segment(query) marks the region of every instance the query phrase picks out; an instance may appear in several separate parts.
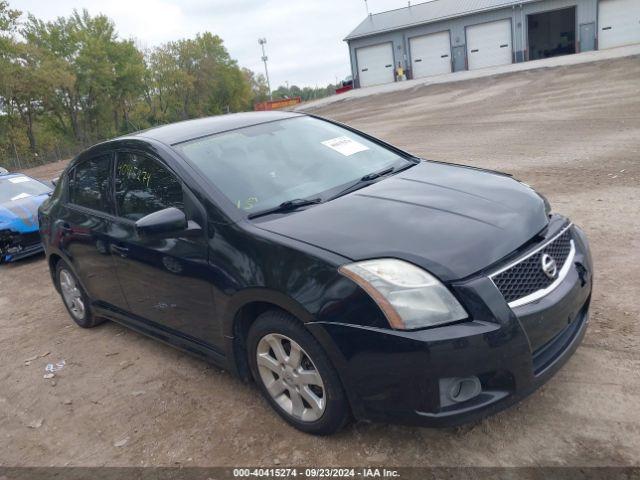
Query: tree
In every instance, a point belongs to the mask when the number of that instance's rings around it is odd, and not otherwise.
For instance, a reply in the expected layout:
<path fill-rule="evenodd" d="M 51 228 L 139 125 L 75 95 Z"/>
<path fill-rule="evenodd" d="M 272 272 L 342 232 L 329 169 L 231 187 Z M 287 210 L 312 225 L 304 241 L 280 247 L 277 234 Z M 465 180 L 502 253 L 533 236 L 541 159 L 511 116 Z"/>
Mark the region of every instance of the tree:
<path fill-rule="evenodd" d="M 165 122 L 243 110 L 251 104 L 252 96 L 251 86 L 245 74 L 230 57 L 219 36 L 206 32 L 193 39 L 184 39 L 162 45 L 153 50 L 147 57 L 147 74 L 145 78 L 145 98 L 154 120 Z"/>
<path fill-rule="evenodd" d="M 113 81 L 111 98 L 115 100 L 114 105 L 114 126 L 117 133 L 124 133 L 132 128 L 137 129 L 130 119 L 131 114 L 139 100 L 144 88 L 145 65 L 142 54 L 135 46 L 132 41 L 123 41 L 112 46 L 111 59 L 113 63 L 115 76 Z"/>
<path fill-rule="evenodd" d="M 82 136 L 79 117 L 81 113 L 80 94 L 74 63 L 78 51 L 79 40 L 72 22 L 65 18 L 59 18 L 55 21 L 46 23 L 29 14 L 28 20 L 21 30 L 21 34 L 29 44 L 34 46 L 49 56 L 52 61 L 57 61 L 56 71 L 59 82 L 55 87 L 52 95 L 48 96 L 46 101 L 49 119 L 54 129 L 66 137 L 79 141 Z"/>
<path fill-rule="evenodd" d="M 138 129 L 179 120 L 251 109 L 254 101 L 265 100 L 269 93 L 264 77 L 242 68 L 230 56 L 221 38 L 209 32 L 198 34 L 195 38 L 176 40 L 143 52 L 132 41 L 119 39 L 114 23 L 104 15 L 91 16 L 85 9 L 46 23 L 30 14 L 24 24 L 18 24 L 20 12 L 10 9 L 6 0 L 0 0 L 0 151 L 6 154 L 9 149 L 22 156 L 41 158 L 61 145 L 76 151 L 88 144 Z"/>
<path fill-rule="evenodd" d="M 59 18 L 52 22 L 42 22 L 31 15 L 21 32 L 28 44 L 36 47 L 53 63 L 57 58 L 58 82 L 47 102 L 52 116 L 52 121 L 59 130 L 71 135 L 76 141 L 91 142 L 130 130 L 129 114 L 139 100 L 143 90 L 144 63 L 142 55 L 130 40 L 124 41 L 118 39 L 113 23 L 105 15 L 91 16 L 85 9 L 82 13 L 75 11 L 70 18 Z"/>
<path fill-rule="evenodd" d="M 14 140 L 14 119 L 10 112 L 11 107 L 8 102 L 12 65 L 15 47 L 15 42 L 13 35 L 17 28 L 17 21 L 21 14 L 20 11 L 10 9 L 8 4 L 5 0 L 0 0 L 0 154 L 6 155 L 10 144 L 15 145 Z"/>
<path fill-rule="evenodd" d="M 245 68 L 242 68 L 242 72 L 251 90 L 253 103 L 261 102 L 265 101 L 269 99 L 269 90 L 267 82 L 265 76 L 262 74 L 257 74 L 249 69 Z"/>
<path fill-rule="evenodd" d="M 336 85 L 329 84 L 325 87 L 305 87 L 301 88 L 296 85 L 286 86 L 279 86 L 273 93 L 273 99 L 279 99 L 301 97 L 302 101 L 307 101 L 326 97 L 335 94 Z"/>

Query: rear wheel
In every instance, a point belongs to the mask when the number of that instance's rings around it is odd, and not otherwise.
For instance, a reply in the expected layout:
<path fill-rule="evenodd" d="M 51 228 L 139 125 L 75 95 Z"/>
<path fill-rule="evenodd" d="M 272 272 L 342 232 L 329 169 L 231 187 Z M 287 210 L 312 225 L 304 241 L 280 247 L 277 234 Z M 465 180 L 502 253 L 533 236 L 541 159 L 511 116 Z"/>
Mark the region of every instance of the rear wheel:
<path fill-rule="evenodd" d="M 349 414 L 348 403 L 336 371 L 322 348 L 308 331 L 294 318 L 284 312 L 270 311 L 261 315 L 251 327 L 248 337 L 248 354 L 253 376 L 265 397 L 277 412 L 288 422 L 304 432 L 325 435 L 338 431 L 347 421 Z"/>
<path fill-rule="evenodd" d="M 75 323 L 84 328 L 91 328 L 103 322 L 103 320 L 95 318 L 91 310 L 88 297 L 74 274 L 65 262 L 61 260 L 56 264 L 56 278 L 63 301 L 67 310 Z"/>

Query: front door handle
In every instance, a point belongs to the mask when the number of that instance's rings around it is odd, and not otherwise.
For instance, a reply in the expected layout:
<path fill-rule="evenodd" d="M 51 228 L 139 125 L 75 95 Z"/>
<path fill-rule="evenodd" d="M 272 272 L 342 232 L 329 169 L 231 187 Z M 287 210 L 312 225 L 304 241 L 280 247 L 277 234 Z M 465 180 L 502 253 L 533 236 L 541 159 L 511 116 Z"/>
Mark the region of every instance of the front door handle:
<path fill-rule="evenodd" d="M 120 246 L 111 244 L 111 251 L 114 253 L 118 254 L 120 257 L 125 258 L 127 257 L 129 250 L 127 247 Z"/>

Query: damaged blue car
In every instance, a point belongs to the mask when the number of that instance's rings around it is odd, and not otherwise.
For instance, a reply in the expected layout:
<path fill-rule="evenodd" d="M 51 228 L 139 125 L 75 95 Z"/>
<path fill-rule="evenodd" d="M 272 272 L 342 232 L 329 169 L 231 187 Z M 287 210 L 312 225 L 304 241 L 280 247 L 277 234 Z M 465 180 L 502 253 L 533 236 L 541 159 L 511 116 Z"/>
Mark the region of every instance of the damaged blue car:
<path fill-rule="evenodd" d="M 0 263 L 11 262 L 43 251 L 38 227 L 37 212 L 39 207 L 52 191 L 51 186 L 23 174 L 4 173 L 0 172 Z"/>

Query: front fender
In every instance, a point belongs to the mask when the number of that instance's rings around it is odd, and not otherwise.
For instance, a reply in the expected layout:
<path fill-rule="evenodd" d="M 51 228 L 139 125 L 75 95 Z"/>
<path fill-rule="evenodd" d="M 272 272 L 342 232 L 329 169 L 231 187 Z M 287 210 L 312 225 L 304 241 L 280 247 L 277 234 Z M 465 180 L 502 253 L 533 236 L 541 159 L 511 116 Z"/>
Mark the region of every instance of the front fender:
<path fill-rule="evenodd" d="M 239 312 L 245 307 L 251 304 L 258 303 L 268 303 L 289 313 L 304 323 L 308 323 L 314 321 L 314 316 L 301 304 L 289 296 L 279 291 L 266 288 L 248 288 L 239 291 L 230 298 L 224 310 L 224 315 L 223 334 L 231 338 L 234 334 L 234 322 Z"/>

